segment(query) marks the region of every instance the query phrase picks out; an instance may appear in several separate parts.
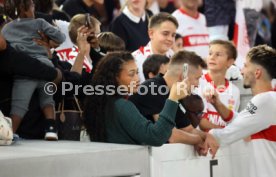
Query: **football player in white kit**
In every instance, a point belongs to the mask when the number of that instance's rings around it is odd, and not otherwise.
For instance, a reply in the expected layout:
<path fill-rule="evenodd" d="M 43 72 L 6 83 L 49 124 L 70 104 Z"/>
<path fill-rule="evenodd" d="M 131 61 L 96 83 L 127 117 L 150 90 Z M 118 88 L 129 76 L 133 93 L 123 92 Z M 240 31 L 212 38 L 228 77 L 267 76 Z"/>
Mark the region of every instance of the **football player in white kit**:
<path fill-rule="evenodd" d="M 266 45 L 261 45 L 252 48 L 249 52 L 242 72 L 244 79 L 244 88 L 251 88 L 254 97 L 249 102 L 244 110 L 239 113 L 235 113 L 235 117 L 232 122 L 222 129 L 213 129 L 209 131 L 218 141 L 221 147 L 228 145 L 236 141 L 249 136 L 251 137 L 248 151 L 252 154 L 249 157 L 248 164 L 250 167 L 250 177 L 269 177 L 276 176 L 276 97 L 276 93 L 273 89 L 271 83 L 272 79 L 276 77 L 276 50 Z M 214 94 L 207 95 L 206 98 L 222 112 L 229 112 L 228 108 L 222 104 L 217 95 L 214 91 Z M 214 156 L 216 152 L 211 152 Z"/>

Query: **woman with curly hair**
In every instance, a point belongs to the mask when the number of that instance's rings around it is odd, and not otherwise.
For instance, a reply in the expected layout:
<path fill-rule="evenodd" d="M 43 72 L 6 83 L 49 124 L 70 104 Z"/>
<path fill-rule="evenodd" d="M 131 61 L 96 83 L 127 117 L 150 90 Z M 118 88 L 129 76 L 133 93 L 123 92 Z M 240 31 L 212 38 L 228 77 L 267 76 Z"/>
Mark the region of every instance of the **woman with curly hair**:
<path fill-rule="evenodd" d="M 174 84 L 170 91 L 170 95 L 163 109 L 159 115 L 159 118 L 157 122 L 153 123 L 142 116 L 133 103 L 127 100 L 128 95 L 138 90 L 139 81 L 138 70 L 133 57 L 131 53 L 125 52 L 116 53 L 114 52 L 106 55 L 98 64 L 91 85 L 94 89 L 94 93 L 87 98 L 84 111 L 85 115 L 85 124 L 91 141 L 127 144 L 140 144 L 156 146 L 160 146 L 168 141 L 175 125 L 175 116 L 178 106 L 178 100 L 186 96 L 188 92 L 184 88 L 188 88 L 186 83 L 184 81 Z"/>

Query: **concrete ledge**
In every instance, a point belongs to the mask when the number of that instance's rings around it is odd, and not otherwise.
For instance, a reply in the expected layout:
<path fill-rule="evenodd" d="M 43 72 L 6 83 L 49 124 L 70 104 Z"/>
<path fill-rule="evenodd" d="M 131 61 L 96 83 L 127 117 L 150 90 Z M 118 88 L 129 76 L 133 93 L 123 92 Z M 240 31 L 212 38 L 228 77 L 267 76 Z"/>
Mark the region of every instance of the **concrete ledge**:
<path fill-rule="evenodd" d="M 139 173 L 141 177 L 149 177 L 150 169 L 148 150 L 148 147 L 144 146 L 125 145 L 100 143 L 61 141 L 55 142 L 39 141 L 31 141 L 23 140 L 12 146 L 0 146 L 0 171 L 1 177 L 85 177 L 108 176 L 131 176 Z"/>

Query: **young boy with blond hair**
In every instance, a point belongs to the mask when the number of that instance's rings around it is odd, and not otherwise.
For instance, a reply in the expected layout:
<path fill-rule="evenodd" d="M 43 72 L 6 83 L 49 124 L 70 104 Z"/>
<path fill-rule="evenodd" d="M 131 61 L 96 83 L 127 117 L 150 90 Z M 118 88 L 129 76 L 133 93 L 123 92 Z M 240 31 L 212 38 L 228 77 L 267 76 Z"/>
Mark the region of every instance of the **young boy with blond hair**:
<path fill-rule="evenodd" d="M 208 69 L 206 74 L 203 75 L 200 81 L 199 93 L 203 98 L 205 107 L 204 110 L 204 114 L 200 123 L 200 129 L 207 131 L 213 128 L 221 128 L 227 125 L 227 123 L 231 121 L 233 117 L 233 112 L 238 110 L 240 103 L 240 92 L 238 88 L 228 80 L 225 78 L 226 72 L 229 67 L 233 65 L 237 56 L 237 52 L 235 47 L 232 43 L 228 41 L 219 40 L 215 40 L 210 43 L 209 48 L 209 54 L 206 60 Z M 216 111 L 218 109 L 204 99 L 204 93 L 211 90 L 218 94 L 220 100 L 229 110 L 222 112 Z"/>

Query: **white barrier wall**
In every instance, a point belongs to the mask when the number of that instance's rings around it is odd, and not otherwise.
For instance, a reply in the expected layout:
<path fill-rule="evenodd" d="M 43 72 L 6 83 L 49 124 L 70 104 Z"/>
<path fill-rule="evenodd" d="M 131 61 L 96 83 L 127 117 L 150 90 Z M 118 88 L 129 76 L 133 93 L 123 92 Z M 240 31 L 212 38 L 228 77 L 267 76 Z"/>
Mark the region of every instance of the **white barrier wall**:
<path fill-rule="evenodd" d="M 210 156 L 204 157 L 197 156 L 194 150 L 193 146 L 186 145 L 180 144 L 167 144 L 160 147 L 153 147 L 150 149 L 151 169 L 151 177 L 249 177 L 249 170 L 247 165 L 247 161 L 249 153 L 247 146 L 250 144 L 240 141 L 235 143 L 228 147 L 222 148 L 219 150 L 214 160 L 212 160 Z"/>
<path fill-rule="evenodd" d="M 149 177 L 150 166 L 149 161 L 148 147 L 144 146 L 125 145 L 117 144 L 83 142 L 69 141 L 62 141 L 54 142 L 33 140 L 33 141 L 22 140 L 11 146 L 0 146 L 0 177 L 98 177 L 133 176 L 138 174 L 142 177 Z"/>

